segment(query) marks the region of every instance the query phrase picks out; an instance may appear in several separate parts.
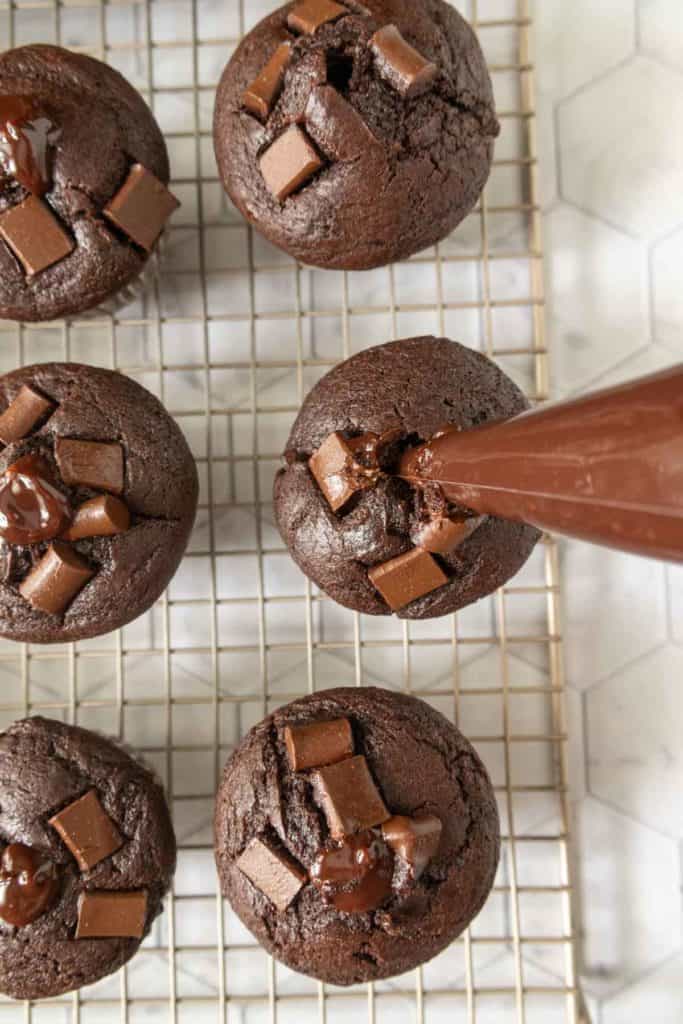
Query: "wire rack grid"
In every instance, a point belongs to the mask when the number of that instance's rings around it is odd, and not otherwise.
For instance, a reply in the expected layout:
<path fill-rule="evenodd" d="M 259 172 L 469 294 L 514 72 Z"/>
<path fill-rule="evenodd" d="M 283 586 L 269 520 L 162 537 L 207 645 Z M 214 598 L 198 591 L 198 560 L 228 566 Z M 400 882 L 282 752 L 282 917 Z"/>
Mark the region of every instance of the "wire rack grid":
<path fill-rule="evenodd" d="M 139 300 L 117 315 L 35 326 L 0 324 L 0 371 L 33 361 L 72 359 L 116 367 L 157 393 L 185 429 L 202 477 L 200 511 L 189 551 L 168 592 L 147 615 L 110 637 L 53 649 L 0 643 L 0 725 L 37 711 L 105 731 L 141 749 L 168 786 L 179 843 L 179 870 L 164 914 L 136 958 L 115 976 L 71 996 L 34 1005 L 0 1001 L 0 1022 L 87 1024 L 170 1022 L 249 1024 L 353 1020 L 525 1024 L 586 1021 L 576 980 L 568 838 L 567 767 L 558 562 L 555 544 L 546 537 L 522 573 L 498 594 L 451 618 L 421 624 L 364 618 L 339 608 L 314 589 L 293 566 L 273 525 L 271 483 L 292 420 L 307 389 L 341 358 L 391 338 L 432 332 L 457 338 L 496 359 L 537 401 L 548 397 L 548 361 L 543 322 L 543 280 L 530 0 L 462 0 L 457 5 L 476 28 L 490 63 L 503 130 L 489 187 L 477 208 L 450 240 L 408 262 L 367 274 L 325 273 L 298 266 L 251 232 L 227 201 L 218 181 L 210 142 L 213 95 L 220 72 L 240 38 L 272 6 L 269 0 L 0 0 L 0 47 L 47 40 L 92 54 L 117 66 L 147 97 L 166 133 L 181 209 L 168 233 L 160 270 Z M 492 896 L 472 928 L 436 960 L 409 975 L 364 989 L 340 990 L 298 976 L 267 958 L 217 894 L 211 847 L 212 800 L 225 758 L 247 728 L 275 706 L 311 690 L 351 683 L 373 683 L 417 693 L 459 724 L 477 746 L 491 773 L 499 802 L 504 838 L 501 865 Z"/>

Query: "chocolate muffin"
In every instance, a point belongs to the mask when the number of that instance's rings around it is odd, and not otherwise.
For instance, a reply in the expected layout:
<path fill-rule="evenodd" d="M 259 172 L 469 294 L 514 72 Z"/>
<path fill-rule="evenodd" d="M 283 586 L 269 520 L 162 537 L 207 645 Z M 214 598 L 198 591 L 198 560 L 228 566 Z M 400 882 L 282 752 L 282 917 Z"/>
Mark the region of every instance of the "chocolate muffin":
<path fill-rule="evenodd" d="M 487 773 L 472 746 L 441 714 L 414 697 L 374 688 L 348 688 L 316 694 L 283 707 L 254 728 L 228 761 L 217 797 L 215 824 L 216 856 L 222 891 L 244 924 L 270 953 L 293 969 L 335 985 L 348 985 L 386 978 L 411 969 L 435 956 L 463 931 L 480 910 L 492 886 L 499 857 L 499 824 L 496 804 Z"/>
<path fill-rule="evenodd" d="M 196 466 L 182 433 L 155 397 L 135 382 L 113 371 L 76 364 L 54 363 L 25 367 L 0 378 L 0 440 L 5 447 L 0 453 L 0 634 L 14 640 L 42 643 L 74 641 L 106 633 L 138 617 L 156 601 L 172 577 L 184 553 L 195 517 L 198 489 Z"/>
<path fill-rule="evenodd" d="M 256 26 L 242 42 L 226 68 L 217 93 L 214 123 L 215 153 L 226 192 L 245 217 L 272 242 L 306 264 L 339 269 L 367 269 L 403 259 L 447 236 L 474 206 L 489 175 L 498 123 L 495 115 L 491 83 L 480 46 L 472 30 L 452 6 L 442 0 L 423 0 L 419 4 L 400 0 L 297 0 L 278 9 Z"/>
<path fill-rule="evenodd" d="M 171 883 L 176 863 L 176 843 L 163 790 L 152 773 L 116 744 L 90 731 L 37 717 L 17 722 L 0 737 L 0 992 L 15 999 L 37 999 L 56 996 L 89 984 L 118 969 L 134 955 L 162 908 L 162 900 Z"/>
<path fill-rule="evenodd" d="M 168 190 L 169 170 L 167 151 L 161 132 L 145 102 L 117 71 L 94 59 L 49 45 L 32 45 L 0 53 L 0 318 L 28 321 L 42 321 L 81 313 L 122 292 L 141 272 L 177 202 Z"/>
<path fill-rule="evenodd" d="M 404 619 L 430 618 L 453 612 L 489 594 L 516 573 L 529 556 L 540 535 L 533 527 L 491 517 L 482 517 L 448 503 L 436 484 L 418 490 L 396 475 L 401 454 L 409 447 L 431 439 L 444 430 L 464 430 L 525 411 L 528 403 L 518 388 L 496 365 L 482 355 L 449 340 L 425 337 L 398 341 L 364 351 L 336 367 L 315 386 L 304 403 L 286 445 L 286 466 L 276 477 L 274 492 L 276 522 L 293 558 L 307 576 L 338 603 L 367 614 L 384 615 L 394 612 Z"/>

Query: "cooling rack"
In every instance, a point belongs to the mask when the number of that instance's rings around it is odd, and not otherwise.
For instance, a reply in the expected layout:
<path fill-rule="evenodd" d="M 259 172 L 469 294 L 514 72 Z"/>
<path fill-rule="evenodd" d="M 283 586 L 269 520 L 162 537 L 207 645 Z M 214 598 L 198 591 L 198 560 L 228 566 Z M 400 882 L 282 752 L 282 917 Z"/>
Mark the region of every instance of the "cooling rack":
<path fill-rule="evenodd" d="M 0 1000 L 0 1023 L 219 1022 L 223 1024 L 334 1024 L 344 1021 L 492 1024 L 587 1023 L 576 979 L 568 830 L 567 768 L 558 555 L 546 537 L 524 570 L 501 592 L 454 617 L 421 624 L 363 617 L 336 607 L 305 580 L 288 557 L 273 524 L 271 483 L 292 419 L 305 393 L 334 363 L 370 345 L 413 334 L 442 333 L 488 353 L 537 401 L 548 395 L 530 0 L 462 0 L 456 5 L 475 26 L 489 60 L 503 129 L 489 186 L 478 207 L 450 240 L 404 264 L 366 274 L 325 273 L 296 265 L 249 230 L 219 188 L 212 151 L 211 122 L 215 84 L 241 35 L 273 6 L 266 0 L 0 0 L 0 49 L 35 41 L 59 43 L 111 62 L 147 96 L 166 134 L 181 208 L 169 230 L 159 272 L 138 301 L 115 316 L 36 326 L 0 325 L 0 371 L 28 362 L 68 358 L 118 368 L 154 391 L 177 418 L 191 444 L 201 476 L 200 512 L 188 554 L 168 592 L 148 614 L 116 634 L 71 646 L 48 648 L 0 643 L 0 726 L 37 711 L 105 731 L 140 749 L 167 784 L 180 846 L 178 874 L 165 912 L 136 958 L 118 974 L 74 995 L 30 1006 Z M 504 838 L 500 870 L 489 902 L 469 931 L 431 964 L 389 982 L 344 991 L 300 977 L 268 959 L 217 894 L 211 847 L 212 802 L 223 762 L 241 735 L 270 709 L 311 690 L 366 682 L 414 692 L 455 720 L 474 742 L 491 772 L 500 808 Z"/>

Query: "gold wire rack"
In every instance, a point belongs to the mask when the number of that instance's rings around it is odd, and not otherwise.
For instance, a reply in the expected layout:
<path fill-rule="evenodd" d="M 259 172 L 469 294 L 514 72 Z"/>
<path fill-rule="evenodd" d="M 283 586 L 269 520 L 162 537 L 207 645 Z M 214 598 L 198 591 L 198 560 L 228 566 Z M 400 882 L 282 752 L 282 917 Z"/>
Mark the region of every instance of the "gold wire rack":
<path fill-rule="evenodd" d="M 324 273 L 297 265 L 254 235 L 223 196 L 210 145 L 213 96 L 219 73 L 242 35 L 273 6 L 270 0 L 0 0 L 0 48 L 38 41 L 59 43 L 112 62 L 146 95 L 166 133 L 181 209 L 168 233 L 160 269 L 139 300 L 117 315 L 42 325 L 0 324 L 0 371 L 28 362 L 70 359 L 111 366 L 130 375 L 158 394 L 183 427 L 197 459 L 201 481 L 200 510 L 190 549 L 168 592 L 147 615 L 114 635 L 55 649 L 0 643 L 0 725 L 37 712 L 107 731 L 141 750 L 167 784 L 180 846 L 178 874 L 164 914 L 136 958 L 115 976 L 70 996 L 34 1005 L 0 1001 L 0 1023 L 217 1022 L 224 1024 L 332 1024 L 346 1019 L 427 1024 L 551 1024 L 587 1022 L 576 977 L 568 828 L 568 785 L 558 556 L 554 543 L 546 537 L 522 573 L 498 594 L 453 617 L 423 624 L 364 618 L 339 608 L 314 589 L 291 563 L 273 524 L 270 486 L 291 423 L 305 393 L 332 365 L 364 347 L 398 337 L 432 332 L 457 338 L 494 358 L 537 401 L 548 396 L 530 0 L 461 0 L 456 4 L 477 30 L 491 67 L 502 127 L 492 178 L 478 207 L 451 239 L 413 260 L 369 274 Z M 345 991 L 295 975 L 266 957 L 217 894 L 211 847 L 212 800 L 225 759 L 242 734 L 274 706 L 316 689 L 364 682 L 411 690 L 444 712 L 470 736 L 490 769 L 499 802 L 504 836 L 500 871 L 488 905 L 468 932 L 435 961 L 403 978 Z"/>

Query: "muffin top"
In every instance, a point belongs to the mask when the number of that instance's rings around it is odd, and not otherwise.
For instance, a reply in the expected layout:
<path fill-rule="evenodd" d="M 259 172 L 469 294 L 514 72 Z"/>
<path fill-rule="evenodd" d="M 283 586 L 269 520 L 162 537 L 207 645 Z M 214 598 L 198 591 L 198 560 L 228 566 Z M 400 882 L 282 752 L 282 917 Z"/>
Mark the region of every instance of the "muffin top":
<path fill-rule="evenodd" d="M 275 515 L 280 532 L 297 564 L 317 585 L 340 604 L 368 614 L 385 615 L 393 611 L 403 618 L 420 619 L 448 614 L 492 592 L 522 566 L 540 536 L 535 528 L 490 516 L 482 517 L 447 503 L 437 485 L 418 490 L 397 476 L 401 452 L 446 430 L 465 430 L 524 412 L 528 403 L 516 385 L 491 361 L 479 353 L 446 339 L 426 337 L 406 339 L 367 349 L 334 368 L 317 383 L 304 402 L 285 447 L 286 464 L 275 480 Z"/>
<path fill-rule="evenodd" d="M 145 101 L 117 71 L 94 59 L 49 45 L 30 45 L 0 54 L 0 318 L 28 321 L 45 320 L 87 311 L 127 285 L 141 270 L 175 202 L 168 191 L 169 167 L 164 139 Z"/>
<path fill-rule="evenodd" d="M 175 869 L 176 846 L 165 798 L 160 784 L 145 767 L 109 740 L 83 729 L 35 716 L 16 723 L 0 737 L 0 992 L 18 999 L 54 996 L 88 984 L 113 971 L 132 956 L 158 914 Z"/>
<path fill-rule="evenodd" d="M 401 0 L 344 0 L 306 0 L 284 6 L 261 22 L 242 42 L 226 69 L 218 89 L 214 129 L 216 154 L 225 186 L 236 205 L 271 240 L 307 264 L 360 270 L 408 256 L 445 236 L 473 206 L 487 178 L 497 131 L 490 80 L 476 36 L 454 8 L 440 0 L 409 4 Z"/>
<path fill-rule="evenodd" d="M 180 429 L 153 395 L 132 380 L 113 371 L 71 363 L 51 363 L 26 367 L 0 378 L 0 439 L 5 446 L 0 454 L 0 634 L 18 640 L 47 643 L 81 639 L 111 631 L 138 616 L 155 601 L 172 576 L 184 552 L 195 515 L 198 485 L 195 463 Z"/>
<path fill-rule="evenodd" d="M 471 745 L 444 717 L 417 698 L 365 686 L 321 692 L 281 708 L 254 728 L 228 761 L 217 799 L 215 825 L 217 864 L 223 890 L 238 915 L 266 949 L 294 969 L 334 984 L 347 985 L 399 974 L 434 956 L 463 930 L 480 909 L 492 885 L 499 854 L 498 812 L 487 773 Z"/>

